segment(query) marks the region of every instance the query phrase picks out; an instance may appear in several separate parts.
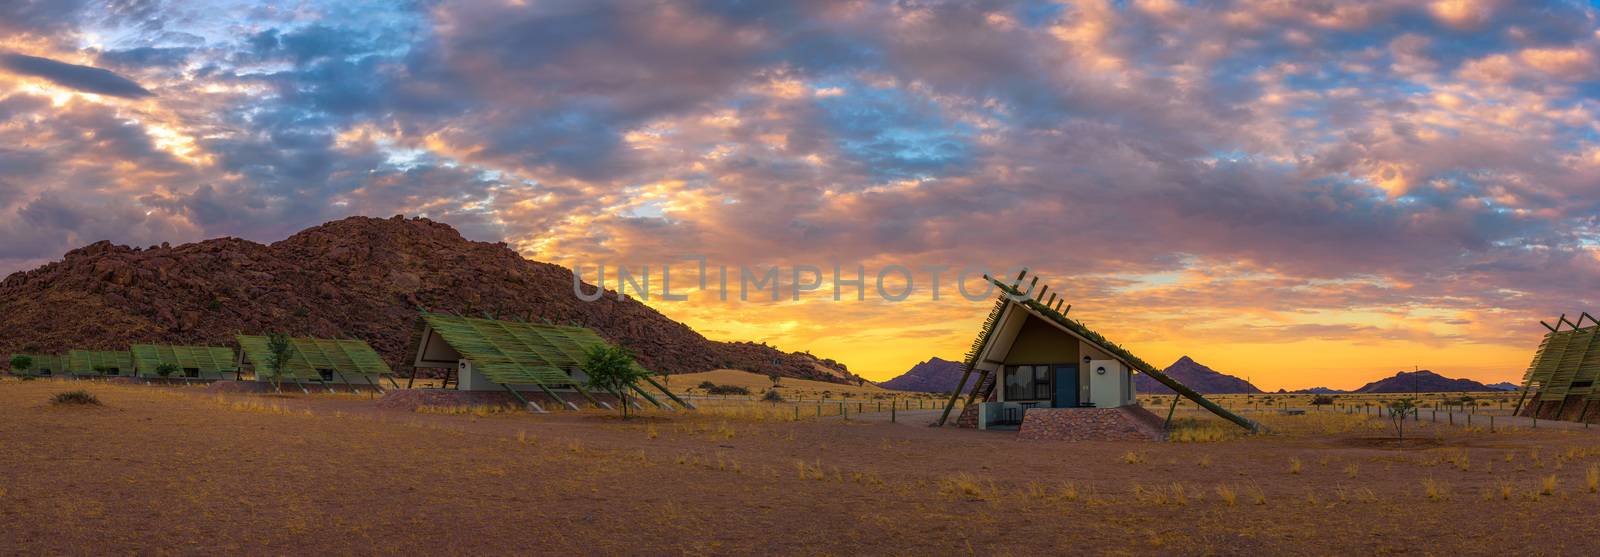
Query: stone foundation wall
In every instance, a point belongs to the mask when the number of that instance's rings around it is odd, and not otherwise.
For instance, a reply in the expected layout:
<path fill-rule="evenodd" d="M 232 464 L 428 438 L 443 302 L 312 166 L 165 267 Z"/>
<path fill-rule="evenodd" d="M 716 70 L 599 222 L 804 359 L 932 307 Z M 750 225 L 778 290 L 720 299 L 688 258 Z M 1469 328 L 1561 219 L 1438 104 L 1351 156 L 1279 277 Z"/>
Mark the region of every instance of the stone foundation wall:
<path fill-rule="evenodd" d="M 1541 420 L 1580 421 L 1580 415 L 1584 413 L 1585 402 L 1583 395 L 1568 395 L 1564 404 L 1560 401 L 1549 401 L 1541 403 L 1536 400 L 1525 401 L 1523 407 L 1518 415 L 1526 417 L 1536 417 Z M 1600 423 L 1600 401 L 1589 402 L 1588 412 L 1582 417 L 1582 421 L 1593 423 Z M 1529 396 L 1531 400 L 1537 393 Z"/>
<path fill-rule="evenodd" d="M 975 403 L 967 406 L 962 410 L 955 423 L 957 427 L 973 429 L 977 428 L 978 416 L 978 410 L 981 403 Z"/>
<path fill-rule="evenodd" d="M 1034 408 L 1025 412 L 1018 439 L 1027 440 L 1093 441 L 1139 441 L 1161 440 L 1163 436 L 1158 428 L 1153 427 L 1138 413 L 1151 414 L 1138 405 L 1118 408 Z"/>

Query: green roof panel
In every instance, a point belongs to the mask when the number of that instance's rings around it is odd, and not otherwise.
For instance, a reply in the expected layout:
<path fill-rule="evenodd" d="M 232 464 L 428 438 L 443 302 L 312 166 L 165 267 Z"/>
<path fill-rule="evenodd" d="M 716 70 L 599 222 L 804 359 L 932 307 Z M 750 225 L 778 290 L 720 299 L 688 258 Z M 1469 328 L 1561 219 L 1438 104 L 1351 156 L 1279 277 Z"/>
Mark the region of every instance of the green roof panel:
<path fill-rule="evenodd" d="M 72 374 L 87 375 L 95 375 L 100 374 L 99 369 L 115 370 L 107 374 L 129 376 L 133 374 L 135 368 L 131 354 L 126 351 L 105 351 L 73 350 L 68 352 L 67 361 L 67 371 Z"/>
<path fill-rule="evenodd" d="M 157 369 L 161 364 L 171 364 L 182 370 L 195 369 L 204 374 L 212 374 L 236 371 L 237 367 L 234 349 L 225 347 L 136 344 L 130 347 L 137 373 L 141 376 L 150 377 L 158 376 Z"/>
<path fill-rule="evenodd" d="M 422 316 L 426 324 L 448 344 L 474 365 L 474 369 L 495 383 L 512 384 L 575 385 L 579 383 L 570 372 L 580 367 L 588 349 L 594 346 L 610 344 L 592 330 L 587 328 L 451 316 L 424 312 Z"/>
<path fill-rule="evenodd" d="M 292 349 L 287 366 L 283 374 L 284 378 L 317 381 L 323 379 L 319 370 L 330 370 L 336 374 L 335 378 L 353 375 L 379 375 L 392 373 L 390 367 L 365 341 L 344 339 L 322 339 L 303 337 L 289 338 Z M 267 336 L 237 335 L 237 339 L 258 378 L 265 378 L 273 376 L 267 364 L 270 354 Z"/>

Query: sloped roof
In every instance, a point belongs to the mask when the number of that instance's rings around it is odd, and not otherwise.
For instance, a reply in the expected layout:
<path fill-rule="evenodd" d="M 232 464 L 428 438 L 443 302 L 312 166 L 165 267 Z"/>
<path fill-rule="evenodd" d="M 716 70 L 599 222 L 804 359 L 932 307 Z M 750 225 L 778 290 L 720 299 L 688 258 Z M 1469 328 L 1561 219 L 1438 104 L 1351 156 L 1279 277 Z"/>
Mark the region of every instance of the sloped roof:
<path fill-rule="evenodd" d="M 49 354 L 13 354 L 12 358 L 19 356 L 24 356 L 29 357 L 32 361 L 32 365 L 31 370 L 35 372 L 45 369 L 49 369 L 53 373 L 65 373 L 67 369 L 67 356 L 63 355 Z M 7 361 L 9 364 L 9 357 Z"/>
<path fill-rule="evenodd" d="M 610 344 L 589 328 L 461 317 L 424 312 L 421 316 L 429 328 L 473 365 L 475 370 L 491 381 L 502 384 L 574 385 L 579 383 L 569 372 L 581 366 L 587 350 L 594 346 Z"/>
<path fill-rule="evenodd" d="M 310 380 L 321 380 L 320 369 L 334 370 L 339 376 L 358 375 L 378 375 L 392 373 L 388 365 L 365 341 L 348 339 L 323 339 L 303 337 L 289 338 L 292 349 L 286 368 L 283 372 L 283 377 Z M 271 377 L 273 373 L 267 363 L 270 357 L 267 336 L 237 335 L 237 339 L 258 378 Z"/>
<path fill-rule="evenodd" d="M 1219 406 L 1196 391 L 1167 376 L 1155 367 L 1136 356 L 1126 349 L 1044 303 L 1034 298 L 1032 289 L 1026 293 L 1016 286 L 1007 284 L 998 279 L 985 276 L 1001 291 L 995 307 L 986 321 L 965 364 L 966 369 L 972 369 L 985 346 L 991 342 L 1000 317 L 1008 306 L 1013 305 L 1056 325 L 1116 358 L 1135 370 L 1145 374 L 1207 410 L 1242 427 L 1257 432 L 1260 428 L 1259 424 Z"/>
<path fill-rule="evenodd" d="M 235 351 L 231 348 L 223 347 L 141 344 L 134 344 L 130 348 L 138 375 L 149 376 L 158 375 L 157 368 L 163 364 L 171 364 L 180 369 L 197 369 L 202 373 L 217 373 L 225 371 L 236 371 Z"/>
<path fill-rule="evenodd" d="M 106 351 L 70 350 L 67 356 L 67 371 L 74 374 L 93 374 L 98 373 L 95 368 L 99 367 L 108 368 L 117 368 L 119 375 L 131 375 L 134 371 L 134 364 L 130 353 L 126 351 Z"/>
<path fill-rule="evenodd" d="M 1571 395 L 1582 395 L 1589 400 L 1600 400 L 1600 391 L 1595 384 L 1600 378 L 1600 324 L 1587 327 L 1550 331 L 1543 339 L 1524 375 L 1523 381 L 1525 386 L 1538 392 L 1537 401 L 1560 401 Z"/>

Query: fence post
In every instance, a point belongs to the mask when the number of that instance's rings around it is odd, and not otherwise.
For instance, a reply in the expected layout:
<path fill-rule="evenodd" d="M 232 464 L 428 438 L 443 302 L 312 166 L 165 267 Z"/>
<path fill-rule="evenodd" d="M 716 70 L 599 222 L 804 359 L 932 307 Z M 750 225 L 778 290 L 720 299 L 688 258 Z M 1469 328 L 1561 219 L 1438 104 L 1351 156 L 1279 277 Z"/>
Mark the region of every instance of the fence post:
<path fill-rule="evenodd" d="M 841 415 L 844 420 L 848 421 L 848 412 L 846 403 L 840 401 L 840 407 Z"/>
<path fill-rule="evenodd" d="M 816 406 L 816 415 L 817 417 L 821 417 L 821 411 L 822 405 L 819 401 Z"/>
<path fill-rule="evenodd" d="M 1494 421 L 1495 417 L 1494 415 L 1490 415 L 1490 432 L 1493 433 L 1495 432 Z"/>
<path fill-rule="evenodd" d="M 897 412 L 895 406 L 891 406 L 891 423 L 897 422 Z"/>

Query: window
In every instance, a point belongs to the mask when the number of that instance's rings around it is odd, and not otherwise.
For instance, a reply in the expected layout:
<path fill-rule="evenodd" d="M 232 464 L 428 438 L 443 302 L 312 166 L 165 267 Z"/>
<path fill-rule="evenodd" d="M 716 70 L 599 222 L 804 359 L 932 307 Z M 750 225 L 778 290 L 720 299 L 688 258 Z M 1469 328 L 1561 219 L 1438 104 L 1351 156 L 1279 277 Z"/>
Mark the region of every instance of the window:
<path fill-rule="evenodd" d="M 334 377 L 334 371 L 330 369 L 318 369 L 317 371 L 320 377 L 323 382 L 332 382 Z"/>
<path fill-rule="evenodd" d="M 1045 365 L 1038 366 L 1007 366 L 1004 376 L 1005 384 L 1005 401 L 1048 400 L 1052 399 L 1052 386 L 1050 372 L 1051 366 Z"/>
<path fill-rule="evenodd" d="M 183 372 L 185 377 L 192 378 L 198 378 L 200 375 L 200 368 L 183 368 Z"/>

